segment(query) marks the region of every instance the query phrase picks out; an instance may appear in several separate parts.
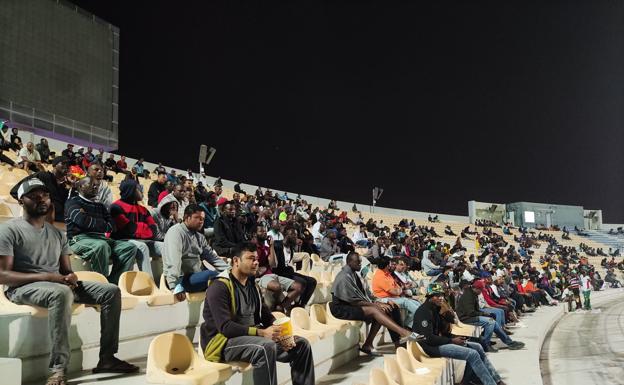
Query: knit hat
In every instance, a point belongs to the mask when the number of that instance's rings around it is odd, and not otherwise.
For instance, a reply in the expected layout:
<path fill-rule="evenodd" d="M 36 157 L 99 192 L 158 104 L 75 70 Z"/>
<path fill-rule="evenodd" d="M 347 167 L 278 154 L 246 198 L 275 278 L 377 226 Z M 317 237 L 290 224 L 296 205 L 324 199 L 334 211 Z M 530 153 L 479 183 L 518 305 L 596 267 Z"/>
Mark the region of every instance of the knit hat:
<path fill-rule="evenodd" d="M 132 179 L 127 179 L 122 181 L 119 187 L 120 191 L 120 196 L 122 200 L 127 201 L 133 201 L 135 200 L 134 196 L 138 183 L 136 180 Z"/>

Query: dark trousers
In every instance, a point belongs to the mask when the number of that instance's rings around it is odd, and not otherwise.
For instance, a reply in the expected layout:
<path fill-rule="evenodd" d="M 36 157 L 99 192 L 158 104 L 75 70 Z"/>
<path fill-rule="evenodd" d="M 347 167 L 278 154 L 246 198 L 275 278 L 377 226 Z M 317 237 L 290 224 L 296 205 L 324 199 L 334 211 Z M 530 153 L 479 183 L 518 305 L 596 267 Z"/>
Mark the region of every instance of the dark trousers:
<path fill-rule="evenodd" d="M 290 267 L 279 269 L 272 269 L 273 273 L 278 275 L 284 277 L 288 278 L 300 283 L 303 287 L 303 291 L 300 296 L 298 302 L 297 300 L 297 305 L 305 307 L 308 302 L 313 295 L 317 284 L 317 282 L 314 278 L 300 274 L 296 272 Z"/>
<path fill-rule="evenodd" d="M 223 361 L 238 361 L 249 362 L 253 367 L 253 384 L 277 385 L 276 361 L 290 363 L 292 385 L 315 385 L 314 365 L 311 347 L 307 340 L 301 337 L 295 336 L 296 346 L 287 352 L 283 350 L 279 344 L 266 338 L 255 336 L 241 336 L 228 339 L 222 353 Z"/>

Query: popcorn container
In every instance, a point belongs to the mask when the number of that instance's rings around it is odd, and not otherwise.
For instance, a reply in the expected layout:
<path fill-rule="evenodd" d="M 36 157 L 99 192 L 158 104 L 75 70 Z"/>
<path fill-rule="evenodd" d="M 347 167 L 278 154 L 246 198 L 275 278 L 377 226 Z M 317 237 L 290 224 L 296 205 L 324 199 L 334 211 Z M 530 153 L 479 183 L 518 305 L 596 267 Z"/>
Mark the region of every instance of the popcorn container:
<path fill-rule="evenodd" d="M 275 320 L 273 325 L 278 326 L 281 328 L 280 336 L 277 342 L 284 348 L 287 349 L 293 348 L 296 344 L 294 339 L 291 319 L 288 317 L 284 317 Z"/>

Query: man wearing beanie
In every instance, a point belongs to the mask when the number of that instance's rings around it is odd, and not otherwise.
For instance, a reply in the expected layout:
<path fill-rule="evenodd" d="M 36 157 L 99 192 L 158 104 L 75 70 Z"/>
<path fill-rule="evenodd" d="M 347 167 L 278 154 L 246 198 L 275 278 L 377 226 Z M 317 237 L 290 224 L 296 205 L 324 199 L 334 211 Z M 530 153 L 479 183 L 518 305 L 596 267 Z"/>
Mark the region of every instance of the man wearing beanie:
<path fill-rule="evenodd" d="M 120 239 L 127 240 L 136 246 L 138 250 L 136 257 L 137 263 L 141 271 L 147 272 L 153 277 L 150 259 L 151 255 L 160 256 L 162 252 L 162 248 L 163 242 L 157 242 L 153 241 L 157 231 L 156 223 L 147 209 L 140 204 L 143 199 L 143 194 L 141 186 L 135 179 L 125 179 L 120 185 L 120 199 L 114 202 L 111 206 L 110 210 L 116 229 L 112 232 L 111 237 L 115 239 Z"/>

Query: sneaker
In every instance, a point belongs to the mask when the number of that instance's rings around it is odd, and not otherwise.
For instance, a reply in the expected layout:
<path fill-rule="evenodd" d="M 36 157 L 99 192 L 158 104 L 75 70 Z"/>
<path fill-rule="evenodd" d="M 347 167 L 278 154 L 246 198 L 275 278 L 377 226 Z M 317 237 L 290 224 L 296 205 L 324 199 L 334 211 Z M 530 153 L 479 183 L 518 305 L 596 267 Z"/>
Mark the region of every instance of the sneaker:
<path fill-rule="evenodd" d="M 486 350 L 484 351 L 487 353 L 497 353 L 499 350 L 495 348 L 492 346 L 491 346 Z"/>
<path fill-rule="evenodd" d="M 508 345 L 508 348 L 511 350 L 517 350 L 522 349 L 525 345 L 524 343 L 517 341 L 513 341 L 512 343 Z"/>
<path fill-rule="evenodd" d="M 413 332 L 408 336 L 404 337 L 400 339 L 399 343 L 402 344 L 406 343 L 409 341 L 415 342 L 424 340 L 425 339 L 424 335 L 421 335 L 414 332 Z"/>

